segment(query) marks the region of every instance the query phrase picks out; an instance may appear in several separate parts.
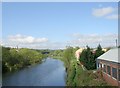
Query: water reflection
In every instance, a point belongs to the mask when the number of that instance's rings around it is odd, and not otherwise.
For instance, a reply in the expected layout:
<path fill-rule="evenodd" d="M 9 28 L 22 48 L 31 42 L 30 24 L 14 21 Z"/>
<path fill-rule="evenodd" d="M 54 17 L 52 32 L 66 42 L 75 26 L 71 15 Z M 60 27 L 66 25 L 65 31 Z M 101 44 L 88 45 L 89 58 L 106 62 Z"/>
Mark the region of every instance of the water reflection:
<path fill-rule="evenodd" d="M 62 61 L 50 58 L 46 58 L 48 59 L 43 60 L 43 63 L 42 64 L 38 64 L 30 67 L 28 68 L 26 68 L 16 72 L 3 75 L 3 86 L 65 86 L 66 82 L 65 84 L 65 78 L 66 74 L 64 65 Z"/>

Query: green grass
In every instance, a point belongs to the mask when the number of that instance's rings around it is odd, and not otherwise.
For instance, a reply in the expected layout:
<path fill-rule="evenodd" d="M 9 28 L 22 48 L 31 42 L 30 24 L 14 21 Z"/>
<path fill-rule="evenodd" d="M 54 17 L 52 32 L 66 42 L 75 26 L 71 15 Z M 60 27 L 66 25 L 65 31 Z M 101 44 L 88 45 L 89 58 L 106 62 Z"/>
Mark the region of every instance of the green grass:
<path fill-rule="evenodd" d="M 67 71 L 66 84 L 68 86 L 109 86 L 102 78 L 98 76 L 98 73 L 93 73 L 93 70 L 85 70 L 85 72 L 79 64 L 78 65 L 76 59 L 74 58 L 70 61 L 69 68 L 67 65 L 67 70 L 66 73 Z M 51 57 L 53 58 L 62 60 L 64 63 L 66 67 L 67 64 L 66 63 L 64 58 L 59 56 L 53 56 L 55 57 Z"/>
<path fill-rule="evenodd" d="M 73 86 L 108 86 L 106 82 L 101 78 L 98 77 L 97 73 L 93 73 L 93 72 L 91 69 L 90 71 L 88 70 L 83 71 L 82 67 L 81 66 L 76 64 L 75 62 L 74 65 L 72 65 L 70 70 L 68 74 L 67 81 L 67 85 L 70 86 L 68 85 Z"/>
<path fill-rule="evenodd" d="M 64 58 L 60 56 L 50 56 L 51 58 L 56 59 L 62 60 Z"/>
<path fill-rule="evenodd" d="M 108 86 L 106 82 L 101 78 L 98 77 L 97 73 L 93 73 L 93 71 L 91 70 L 86 70 L 84 71 L 81 66 L 76 63 L 76 60 L 72 60 L 69 69 L 68 67 L 67 75 L 68 73 L 67 80 L 67 85 L 70 86 Z"/>

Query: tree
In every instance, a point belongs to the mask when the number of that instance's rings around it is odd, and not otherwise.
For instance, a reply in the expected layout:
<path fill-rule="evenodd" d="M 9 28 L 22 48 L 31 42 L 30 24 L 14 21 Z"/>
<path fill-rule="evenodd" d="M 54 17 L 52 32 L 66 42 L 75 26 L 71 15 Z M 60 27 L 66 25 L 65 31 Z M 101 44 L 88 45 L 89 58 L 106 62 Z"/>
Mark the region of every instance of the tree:
<path fill-rule="evenodd" d="M 2 47 L 2 72 L 4 73 L 8 71 L 9 71 L 10 67 L 9 62 L 11 62 L 10 57 L 11 59 L 11 55 L 9 51 L 11 49 L 9 48 Z"/>
<path fill-rule="evenodd" d="M 19 51 L 15 51 L 17 50 L 13 48 L 10 48 L 2 47 L 2 67 L 3 73 L 19 69 L 29 65 L 34 64 L 41 61 L 43 57 L 43 56 L 44 55 L 39 52 L 38 51 L 25 48 L 19 49 Z"/>
<path fill-rule="evenodd" d="M 78 46 L 74 48 L 77 50 L 81 48 Z"/>
<path fill-rule="evenodd" d="M 70 62 L 74 57 L 74 54 L 73 49 L 74 51 L 73 47 L 67 47 L 67 50 L 66 48 L 63 55 L 65 60 L 66 66 L 68 66 L 69 68 Z"/>
<path fill-rule="evenodd" d="M 94 56 L 89 46 L 85 46 L 88 48 L 84 50 L 83 51 L 80 56 L 80 61 L 88 70 L 93 69 L 95 69 L 95 61 Z"/>
<path fill-rule="evenodd" d="M 95 59 L 104 53 L 104 51 L 102 51 L 102 48 L 100 44 L 99 44 L 95 53 L 94 59 L 95 57 Z"/>

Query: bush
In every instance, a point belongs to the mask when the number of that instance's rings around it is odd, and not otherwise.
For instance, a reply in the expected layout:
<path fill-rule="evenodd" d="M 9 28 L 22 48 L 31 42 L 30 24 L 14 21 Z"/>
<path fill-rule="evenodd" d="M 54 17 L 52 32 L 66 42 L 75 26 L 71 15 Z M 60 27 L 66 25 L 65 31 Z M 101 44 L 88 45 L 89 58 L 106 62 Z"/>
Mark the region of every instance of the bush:
<path fill-rule="evenodd" d="M 12 71 L 23 68 L 24 67 L 29 65 L 34 64 L 41 61 L 44 56 L 40 53 L 38 51 L 25 48 L 20 49 L 8 48 L 2 47 L 2 67 L 3 73 L 7 72 Z"/>

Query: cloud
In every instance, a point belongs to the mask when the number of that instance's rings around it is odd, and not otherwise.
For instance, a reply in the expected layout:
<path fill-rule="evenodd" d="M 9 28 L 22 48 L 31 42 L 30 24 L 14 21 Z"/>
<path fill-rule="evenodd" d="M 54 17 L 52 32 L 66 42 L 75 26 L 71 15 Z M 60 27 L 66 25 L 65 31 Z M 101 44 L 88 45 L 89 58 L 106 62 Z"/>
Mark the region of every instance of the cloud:
<path fill-rule="evenodd" d="M 99 43 L 103 45 L 104 47 L 113 46 L 115 45 L 115 39 L 119 39 L 118 38 L 117 34 L 108 34 L 102 35 L 94 34 L 84 35 L 86 34 L 81 34 L 75 33 L 77 34 L 74 33 L 73 35 L 74 39 L 69 41 L 69 44 L 74 46 L 78 45 L 79 46 L 84 46 L 88 45 L 92 47 L 96 47 Z"/>
<path fill-rule="evenodd" d="M 49 40 L 46 38 L 36 38 L 32 36 L 28 36 L 19 34 L 15 35 L 11 35 L 6 38 L 8 39 L 3 39 L 2 43 L 3 41 L 3 46 L 10 47 L 14 48 L 18 46 L 20 48 L 24 48 L 39 49 L 64 49 L 66 45 L 64 44 L 66 43 L 58 42 L 53 42 Z"/>
<path fill-rule="evenodd" d="M 105 16 L 115 11 L 115 8 L 111 7 L 107 7 L 105 8 L 101 8 L 93 9 L 93 10 L 92 14 L 97 17 L 100 17 Z"/>
<path fill-rule="evenodd" d="M 102 7 L 100 8 L 94 8 L 92 11 L 92 15 L 96 17 L 103 17 L 107 19 L 118 19 L 118 15 L 117 12 L 118 12 L 117 8 L 109 7 Z"/>
<path fill-rule="evenodd" d="M 17 34 L 18 35 L 14 35 L 8 36 L 8 40 L 12 42 L 25 43 L 29 43 L 27 44 L 32 43 L 43 43 L 48 41 L 48 39 L 46 38 L 35 38 L 31 36 L 29 36 Z"/>
<path fill-rule="evenodd" d="M 66 43 L 56 42 L 49 42 L 51 41 L 44 43 L 36 43 L 30 44 L 32 43 L 28 44 L 19 44 L 11 42 L 4 42 L 4 46 L 9 47 L 10 47 L 14 48 L 18 46 L 20 48 L 24 48 L 37 49 L 64 49 L 66 45 L 64 44 Z"/>
<path fill-rule="evenodd" d="M 29 48 L 40 49 L 64 49 L 66 45 L 64 44 L 66 43 L 58 42 L 46 42 L 48 43 L 40 44 L 33 44 L 29 45 Z"/>
<path fill-rule="evenodd" d="M 106 17 L 108 19 L 116 19 L 120 18 L 120 15 L 116 14 L 113 14 Z"/>
<path fill-rule="evenodd" d="M 118 39 L 118 35 L 116 34 L 106 34 L 102 35 L 96 34 L 86 34 L 74 33 L 69 37 L 71 37 L 70 40 L 66 40 L 66 42 L 62 42 L 58 41 L 54 42 L 49 40 L 49 42 L 47 38 L 37 38 L 30 36 L 20 35 L 20 34 L 9 36 L 8 39 L 5 40 L 5 38 L 3 42 L 2 40 L 3 45 L 9 47 L 16 47 L 18 46 L 20 48 L 25 48 L 40 49 L 63 49 L 67 46 L 69 46 L 69 45 L 74 47 L 75 46 L 86 47 L 84 46 L 89 45 L 91 47 L 95 47 L 100 43 L 102 46 L 103 47 L 115 46 L 115 40 Z"/>

